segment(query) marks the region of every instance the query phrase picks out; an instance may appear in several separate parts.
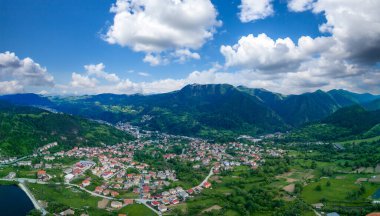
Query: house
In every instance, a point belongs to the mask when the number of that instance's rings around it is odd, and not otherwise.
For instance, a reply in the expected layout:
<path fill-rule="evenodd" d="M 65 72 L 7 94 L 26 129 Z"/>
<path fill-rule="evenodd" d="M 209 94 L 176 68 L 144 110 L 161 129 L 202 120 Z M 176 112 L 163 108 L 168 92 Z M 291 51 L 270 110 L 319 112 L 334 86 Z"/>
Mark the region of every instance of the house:
<path fill-rule="evenodd" d="M 122 205 L 122 202 L 118 201 L 112 201 L 111 204 L 112 209 L 113 208 L 117 208 L 117 209 L 122 207 L 123 203 Z"/>
<path fill-rule="evenodd" d="M 152 200 L 151 205 L 155 207 L 155 206 L 159 206 L 160 204 L 161 203 L 157 201 L 153 201 Z"/>
<path fill-rule="evenodd" d="M 94 192 L 99 194 L 103 192 L 103 188 L 99 186 L 96 187 Z"/>
<path fill-rule="evenodd" d="M 134 203 L 134 200 L 132 199 L 124 199 L 124 203 L 125 205 L 129 205 Z"/>
<path fill-rule="evenodd" d="M 184 191 L 180 191 L 178 194 L 181 198 L 185 200 L 185 199 L 189 197 L 189 194 L 188 193 Z"/>
<path fill-rule="evenodd" d="M 67 182 L 71 181 L 74 177 L 74 175 L 70 173 L 70 174 L 65 175 L 65 177 L 64 177 L 66 182 Z"/>
<path fill-rule="evenodd" d="M 138 194 L 139 192 L 139 188 L 134 188 L 133 191 L 133 193 Z"/>
<path fill-rule="evenodd" d="M 106 189 L 102 192 L 104 196 L 105 196 L 109 195 L 111 191 L 107 189 Z"/>
<path fill-rule="evenodd" d="M 162 198 L 162 203 L 166 205 L 170 204 L 170 201 L 168 199 L 164 198 L 163 200 Z"/>
<path fill-rule="evenodd" d="M 169 192 L 165 191 L 163 193 L 162 191 L 162 196 L 165 197 L 169 196 L 171 194 Z"/>
<path fill-rule="evenodd" d="M 193 189 L 188 189 L 187 191 L 189 195 L 190 193 L 190 195 L 194 193 L 194 190 Z"/>
<path fill-rule="evenodd" d="M 370 213 L 365 216 L 380 216 L 380 212 L 372 212 L 374 213 Z"/>
<path fill-rule="evenodd" d="M 211 183 L 207 182 L 206 181 L 203 185 L 204 188 L 210 188 L 211 187 Z"/>
<path fill-rule="evenodd" d="M 176 190 L 175 189 L 171 189 L 170 188 L 169 193 L 173 195 L 176 194 Z"/>
<path fill-rule="evenodd" d="M 45 176 L 46 175 L 46 171 L 44 170 L 38 170 L 37 175 L 38 178 L 41 178 Z"/>
<path fill-rule="evenodd" d="M 167 211 L 167 207 L 164 205 L 159 205 L 158 208 L 159 211 L 162 212 L 166 212 Z"/>
<path fill-rule="evenodd" d="M 171 202 L 171 204 L 175 205 L 178 204 L 179 204 L 179 203 L 178 199 L 173 199 Z"/>
<path fill-rule="evenodd" d="M 59 214 L 60 215 L 64 216 L 67 215 L 74 215 L 75 213 L 76 212 L 71 209 L 68 209 L 64 211 Z"/>
<path fill-rule="evenodd" d="M 149 193 L 150 189 L 149 186 L 145 185 L 144 187 L 143 185 L 143 192 L 145 193 Z"/>
<path fill-rule="evenodd" d="M 119 193 L 115 191 L 111 191 L 111 196 L 114 197 L 118 196 L 119 194 Z"/>
<path fill-rule="evenodd" d="M 91 182 L 89 181 L 91 180 L 86 179 L 82 181 L 82 186 L 85 187 L 89 186 Z"/>
<path fill-rule="evenodd" d="M 321 209 L 325 206 L 324 205 L 323 203 L 316 203 L 311 205 L 316 209 Z"/>

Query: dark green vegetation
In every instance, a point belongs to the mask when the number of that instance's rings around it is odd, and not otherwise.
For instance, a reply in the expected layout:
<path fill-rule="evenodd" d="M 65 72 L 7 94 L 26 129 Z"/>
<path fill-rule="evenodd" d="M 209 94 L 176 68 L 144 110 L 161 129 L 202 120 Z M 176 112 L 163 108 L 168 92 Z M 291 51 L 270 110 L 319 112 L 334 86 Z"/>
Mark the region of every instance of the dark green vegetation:
<path fill-rule="evenodd" d="M 52 142 L 56 141 L 60 144 L 58 148 L 67 149 L 77 145 L 86 145 L 90 146 L 99 145 L 103 143 L 110 144 L 114 144 L 118 142 L 131 140 L 131 136 L 110 126 L 66 114 L 52 113 L 48 111 L 32 107 L 17 106 L 9 104 L 5 102 L 0 102 L 0 154 L 11 155 L 23 155 L 30 154 L 37 148 Z"/>
<path fill-rule="evenodd" d="M 358 104 L 375 110 L 379 96 L 368 94 L 358 94 L 342 90 L 334 90 L 327 92 L 319 91 L 297 95 L 286 96 L 261 89 L 252 89 L 241 86 L 235 87 L 225 84 L 217 84 L 215 85 L 189 85 L 178 91 L 163 94 L 149 95 L 126 95 L 104 94 L 91 96 L 69 97 L 42 97 L 35 95 L 7 95 L 0 98 L 15 103 L 43 106 L 55 109 L 64 112 L 89 118 L 102 120 L 112 123 L 127 121 L 150 130 L 157 130 L 174 134 L 196 136 L 224 141 L 230 140 L 238 134 L 244 134 L 255 135 L 288 130 L 303 124 L 323 119 L 341 108 Z"/>
<path fill-rule="evenodd" d="M 346 140 L 355 139 L 353 138 L 361 139 L 373 137 L 380 135 L 380 110 L 372 111 L 368 111 L 358 105 L 347 107 L 341 109 L 319 122 L 308 125 L 297 131 L 289 137 L 291 139 L 307 141 L 315 141 L 320 140 L 325 141 Z"/>

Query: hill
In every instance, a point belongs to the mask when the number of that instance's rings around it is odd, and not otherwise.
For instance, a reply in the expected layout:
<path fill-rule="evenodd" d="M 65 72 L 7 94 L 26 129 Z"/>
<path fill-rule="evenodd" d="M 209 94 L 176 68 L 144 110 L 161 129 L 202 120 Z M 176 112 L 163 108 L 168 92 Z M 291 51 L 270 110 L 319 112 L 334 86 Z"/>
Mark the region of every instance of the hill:
<path fill-rule="evenodd" d="M 367 111 L 362 107 L 358 105 L 342 108 L 335 112 L 331 115 L 324 119 L 319 122 L 310 124 L 303 127 L 291 135 L 291 139 L 306 140 L 321 140 L 325 141 L 346 140 L 356 138 L 365 138 L 372 137 L 380 135 L 380 110 L 374 111 Z"/>
<path fill-rule="evenodd" d="M 219 84 L 221 85 L 189 85 L 180 90 L 164 94 L 151 95 L 147 96 L 139 95 L 118 95 L 104 94 L 80 98 L 76 98 L 72 100 L 66 98 L 56 101 L 56 108 L 62 111 L 87 117 L 105 120 L 114 123 L 118 121 L 131 121 L 135 124 L 150 130 L 157 130 L 174 134 L 197 136 L 209 138 L 224 139 L 229 139 L 235 133 L 245 133 L 253 135 L 266 132 L 274 132 L 279 130 L 283 130 L 288 127 L 277 114 L 256 98 L 229 85 Z"/>
<path fill-rule="evenodd" d="M 379 96 L 368 94 L 359 94 L 343 90 L 333 90 L 326 92 L 319 90 L 314 92 L 297 95 L 285 95 L 262 89 L 249 88 L 242 86 L 235 87 L 227 84 L 217 84 L 201 85 L 195 84 L 186 86 L 180 90 L 162 94 L 146 95 L 128 95 L 106 94 L 64 97 L 45 97 L 37 95 L 14 95 L 0 96 L 0 99 L 4 99 L 16 104 L 37 105 L 52 108 L 59 111 L 92 119 L 98 119 L 113 123 L 121 121 L 127 121 L 147 129 L 177 134 L 219 139 L 230 138 L 238 134 L 246 134 L 253 135 L 284 131 L 314 122 L 320 121 L 341 108 L 356 105 L 368 107 L 364 104 L 373 104 Z M 31 98 L 36 97 L 35 101 Z"/>
<path fill-rule="evenodd" d="M 68 149 L 75 145 L 90 146 L 94 146 L 102 144 L 114 144 L 132 139 L 131 135 L 125 133 L 110 126 L 66 114 L 52 113 L 48 111 L 32 107 L 18 106 L 0 101 L 0 154 L 9 155 L 24 155 L 32 153 L 35 149 L 51 142 L 58 141 L 60 149 Z"/>

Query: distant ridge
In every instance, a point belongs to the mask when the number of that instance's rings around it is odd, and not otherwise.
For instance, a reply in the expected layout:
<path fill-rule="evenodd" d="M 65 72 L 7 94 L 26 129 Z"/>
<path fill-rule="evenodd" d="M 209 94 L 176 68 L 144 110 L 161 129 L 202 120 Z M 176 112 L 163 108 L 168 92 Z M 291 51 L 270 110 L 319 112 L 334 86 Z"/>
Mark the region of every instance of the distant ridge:
<path fill-rule="evenodd" d="M 253 135 L 287 130 L 304 124 L 321 120 L 342 108 L 355 105 L 359 105 L 369 110 L 375 110 L 380 108 L 380 96 L 367 93 L 363 94 L 354 93 L 344 90 L 332 90 L 327 92 L 320 90 L 313 92 L 296 95 L 285 95 L 262 89 L 249 88 L 244 86 L 234 86 L 227 84 L 190 84 L 179 90 L 167 93 L 150 95 L 143 95 L 139 94 L 129 95 L 106 94 L 63 97 L 49 97 L 33 94 L 21 94 L 0 96 L 0 100 L 5 100 L 12 103 L 26 105 L 36 105 L 49 107 L 62 112 L 81 116 L 93 119 L 98 119 L 113 123 L 120 121 L 127 121 L 147 129 L 161 131 L 176 134 L 191 135 L 212 138 L 230 137 L 235 134 L 248 134 Z"/>

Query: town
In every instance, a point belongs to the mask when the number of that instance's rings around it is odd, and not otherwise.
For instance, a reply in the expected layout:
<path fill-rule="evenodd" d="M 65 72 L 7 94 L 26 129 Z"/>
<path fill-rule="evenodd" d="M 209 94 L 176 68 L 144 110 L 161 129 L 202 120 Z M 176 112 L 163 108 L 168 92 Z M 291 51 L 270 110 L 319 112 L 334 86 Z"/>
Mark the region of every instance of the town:
<path fill-rule="evenodd" d="M 98 203 L 97 208 L 112 212 L 131 204 L 143 204 L 159 215 L 171 210 L 172 207 L 184 202 L 202 192 L 202 190 L 212 188 L 209 178 L 224 171 L 233 169 L 238 166 L 246 166 L 255 171 L 265 161 L 264 156 L 269 155 L 275 157 L 281 157 L 286 151 L 274 148 L 264 148 L 260 145 L 235 142 L 221 144 L 217 143 L 211 143 L 201 139 L 170 135 L 154 132 L 141 134 L 138 129 L 127 126 L 117 125 L 121 129 L 133 131 L 137 139 L 128 143 L 121 143 L 113 146 L 81 147 L 76 146 L 71 149 L 54 151 L 59 148 L 59 143 L 55 142 L 46 145 L 39 149 L 32 155 L 21 159 L 13 158 L 2 159 L 1 164 L 19 167 L 28 167 L 36 173 L 36 180 L 20 177 L 14 172 L 8 173 L 4 179 L 47 184 L 51 183 L 64 185 L 76 188 L 101 199 Z M 175 161 L 181 164 L 188 164 L 193 172 L 198 172 L 202 178 L 197 181 L 190 179 L 181 179 L 181 173 L 173 167 L 169 166 L 162 167 L 159 163 L 169 163 Z M 157 156 L 153 163 L 146 162 L 138 155 L 148 152 L 153 156 Z M 48 201 L 37 202 L 41 210 L 48 205 Z M 62 213 L 66 215 L 76 212 L 72 209 L 67 209 Z"/>

